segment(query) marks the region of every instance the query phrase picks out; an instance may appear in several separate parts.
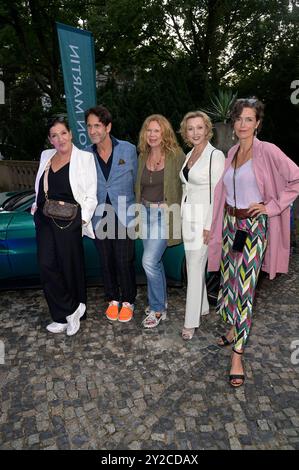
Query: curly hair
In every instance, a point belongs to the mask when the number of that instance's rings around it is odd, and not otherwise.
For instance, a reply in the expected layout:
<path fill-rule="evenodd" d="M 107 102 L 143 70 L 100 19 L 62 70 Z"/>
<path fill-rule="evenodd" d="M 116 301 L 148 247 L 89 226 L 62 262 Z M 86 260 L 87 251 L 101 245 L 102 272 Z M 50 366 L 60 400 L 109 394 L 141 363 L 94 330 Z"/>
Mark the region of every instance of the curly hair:
<path fill-rule="evenodd" d="M 233 126 L 237 118 L 239 118 L 244 108 L 250 108 L 255 110 L 256 118 L 256 120 L 260 122 L 259 123 L 257 130 L 258 131 L 260 130 L 264 114 L 264 104 L 255 97 L 252 97 L 248 98 L 241 98 L 236 100 L 233 106 L 231 113 L 231 121 Z"/>
<path fill-rule="evenodd" d="M 153 120 L 157 122 L 161 128 L 162 134 L 162 141 L 161 145 L 162 151 L 166 154 L 171 153 L 175 154 L 179 152 L 180 148 L 175 134 L 173 129 L 169 121 L 163 116 L 159 114 L 154 114 L 147 117 L 144 122 L 141 128 L 139 135 L 138 150 L 147 157 L 150 151 L 150 147 L 147 142 L 147 137 L 146 132 L 149 125 Z"/>
<path fill-rule="evenodd" d="M 209 140 L 213 137 L 212 124 L 212 123 L 208 115 L 202 111 L 198 110 L 199 111 L 192 111 L 187 113 L 183 118 L 183 119 L 180 124 L 180 129 L 179 131 L 181 135 L 183 140 L 189 147 L 193 146 L 187 137 L 187 122 L 189 119 L 198 117 L 202 118 L 205 125 L 207 129 L 207 139 Z"/>

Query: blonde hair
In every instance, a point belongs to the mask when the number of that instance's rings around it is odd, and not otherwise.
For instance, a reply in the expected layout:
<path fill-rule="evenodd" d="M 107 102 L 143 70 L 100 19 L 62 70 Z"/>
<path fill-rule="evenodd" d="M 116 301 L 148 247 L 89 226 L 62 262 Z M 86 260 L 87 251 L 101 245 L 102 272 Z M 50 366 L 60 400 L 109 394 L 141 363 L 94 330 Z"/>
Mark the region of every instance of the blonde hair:
<path fill-rule="evenodd" d="M 207 130 L 207 139 L 209 140 L 213 137 L 213 133 L 212 128 L 213 126 L 211 121 L 208 115 L 202 111 L 193 111 L 186 114 L 181 122 L 179 131 L 185 143 L 190 147 L 192 147 L 192 145 L 188 139 L 187 136 L 187 123 L 188 119 L 199 117 L 203 119 L 205 125 Z"/>
<path fill-rule="evenodd" d="M 150 147 L 147 142 L 147 137 L 146 132 L 150 122 L 155 121 L 158 123 L 161 128 L 162 134 L 162 140 L 161 144 L 162 150 L 165 154 L 171 153 L 175 154 L 179 152 L 180 148 L 176 137 L 173 129 L 169 121 L 163 116 L 159 114 L 154 114 L 147 117 L 144 122 L 140 131 L 139 136 L 138 148 L 141 154 L 148 156 L 150 151 Z"/>

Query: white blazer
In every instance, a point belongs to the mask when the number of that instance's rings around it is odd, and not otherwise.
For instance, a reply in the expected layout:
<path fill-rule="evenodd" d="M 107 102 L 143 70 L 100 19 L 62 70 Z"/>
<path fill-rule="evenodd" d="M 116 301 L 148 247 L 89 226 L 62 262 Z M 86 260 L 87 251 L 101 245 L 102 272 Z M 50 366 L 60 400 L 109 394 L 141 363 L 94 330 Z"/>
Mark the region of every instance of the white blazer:
<path fill-rule="evenodd" d="M 187 154 L 186 159 L 180 173 L 180 178 L 183 184 L 183 191 L 181 209 L 182 217 L 185 222 L 197 222 L 200 226 L 200 230 L 210 230 L 213 212 L 214 194 L 214 190 L 224 170 L 225 157 L 222 151 L 216 149 L 208 142 L 200 157 L 191 168 L 188 173 L 188 182 L 183 173 L 183 169 L 187 164 L 192 154 L 193 149 Z M 211 204 L 210 201 L 209 168 L 211 154 L 213 150 L 211 169 Z"/>
<path fill-rule="evenodd" d="M 91 222 L 92 217 L 97 205 L 97 173 L 93 154 L 79 149 L 74 145 L 72 145 L 72 150 L 69 169 L 69 179 L 74 198 L 81 205 L 81 213 L 82 219 L 86 222 L 82 227 L 82 235 L 86 235 L 91 238 L 95 238 Z M 36 196 L 35 201 L 31 209 L 33 215 L 37 207 L 37 200 L 40 180 L 45 170 L 47 163 L 56 154 L 56 149 L 49 149 L 42 152 L 41 156 L 40 163 L 35 182 L 35 190 Z"/>

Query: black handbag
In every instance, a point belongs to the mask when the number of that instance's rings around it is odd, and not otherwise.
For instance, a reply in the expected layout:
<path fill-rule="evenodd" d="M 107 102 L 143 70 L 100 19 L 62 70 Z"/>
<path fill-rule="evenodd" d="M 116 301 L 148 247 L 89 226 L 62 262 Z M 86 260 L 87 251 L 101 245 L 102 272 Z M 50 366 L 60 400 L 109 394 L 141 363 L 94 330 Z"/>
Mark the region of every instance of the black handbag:
<path fill-rule="evenodd" d="M 50 199 L 48 197 L 48 175 L 51 164 L 51 159 L 47 165 L 45 170 L 44 177 L 44 188 L 45 196 L 46 200 L 43 209 L 43 214 L 47 217 L 51 218 L 57 227 L 64 229 L 70 226 L 72 222 L 76 217 L 78 210 L 78 204 L 71 203 L 63 201 Z M 69 221 L 70 223 L 64 226 L 57 224 L 54 219 L 65 221 Z"/>
<path fill-rule="evenodd" d="M 232 248 L 234 251 L 243 252 L 243 251 L 246 241 L 248 235 L 247 231 L 238 229 L 235 233 L 235 235 L 233 243 Z"/>

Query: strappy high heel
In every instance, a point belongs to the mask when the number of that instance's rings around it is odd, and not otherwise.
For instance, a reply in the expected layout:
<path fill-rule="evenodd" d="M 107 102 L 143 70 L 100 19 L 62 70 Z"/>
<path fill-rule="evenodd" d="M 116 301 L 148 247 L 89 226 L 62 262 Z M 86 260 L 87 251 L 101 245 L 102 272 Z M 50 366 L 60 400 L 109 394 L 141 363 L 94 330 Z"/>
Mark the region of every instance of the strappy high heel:
<path fill-rule="evenodd" d="M 233 339 L 232 341 L 229 341 L 225 335 L 222 336 L 218 339 L 217 344 L 218 346 L 223 347 L 231 345 L 233 343 Z M 219 342 L 221 339 L 222 343 Z"/>
<path fill-rule="evenodd" d="M 230 345 L 233 344 L 234 340 L 234 328 L 233 325 L 226 335 L 222 335 L 222 336 L 218 338 L 217 343 L 218 346 L 221 347 L 225 347 Z M 229 341 L 228 337 L 232 338 Z"/>
<path fill-rule="evenodd" d="M 245 380 L 245 375 L 243 374 L 230 374 L 229 377 L 229 382 L 232 387 L 237 388 L 243 385 Z M 242 356 L 243 352 L 236 351 L 233 347 L 232 351 L 237 354 Z M 235 380 L 241 380 L 241 382 L 239 383 L 232 382 Z"/>

